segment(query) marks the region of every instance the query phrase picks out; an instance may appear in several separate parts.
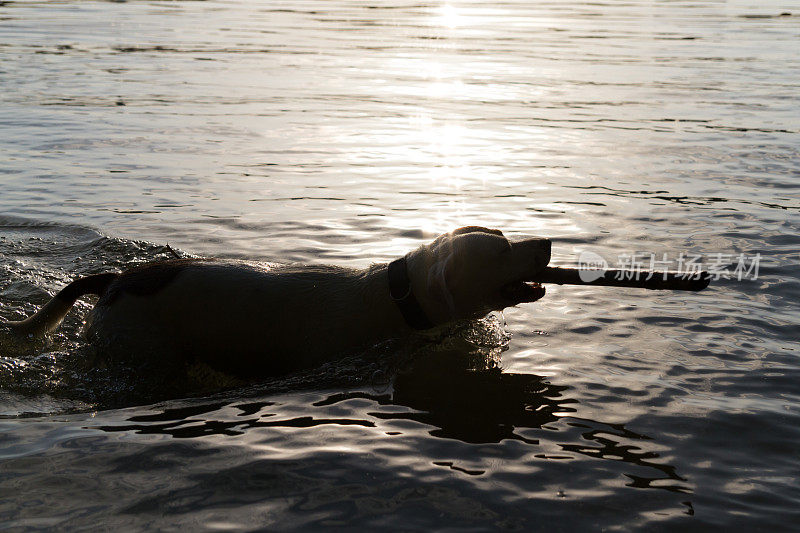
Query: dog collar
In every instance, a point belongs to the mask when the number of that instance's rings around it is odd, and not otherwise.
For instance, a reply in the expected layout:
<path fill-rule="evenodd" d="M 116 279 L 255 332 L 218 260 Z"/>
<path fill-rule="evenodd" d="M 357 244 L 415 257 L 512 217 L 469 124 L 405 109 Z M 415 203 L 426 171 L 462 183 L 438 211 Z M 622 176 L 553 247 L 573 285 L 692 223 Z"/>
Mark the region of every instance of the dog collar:
<path fill-rule="evenodd" d="M 408 273 L 408 269 L 406 257 L 404 256 L 389 263 L 388 268 L 388 279 L 390 296 L 400 311 L 408 325 L 414 329 L 418 330 L 433 329 L 434 325 L 427 316 L 420 305 L 413 292 L 410 279 Z"/>

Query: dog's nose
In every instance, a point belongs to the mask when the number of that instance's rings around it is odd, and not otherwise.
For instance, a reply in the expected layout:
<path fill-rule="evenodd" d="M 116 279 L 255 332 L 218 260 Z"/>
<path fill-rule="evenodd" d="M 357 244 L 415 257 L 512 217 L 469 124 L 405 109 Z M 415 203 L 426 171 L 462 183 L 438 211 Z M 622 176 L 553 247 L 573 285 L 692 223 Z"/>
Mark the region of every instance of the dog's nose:
<path fill-rule="evenodd" d="M 550 253 L 552 248 L 552 244 L 550 239 L 546 238 L 535 238 L 530 240 L 532 245 L 541 252 Z"/>

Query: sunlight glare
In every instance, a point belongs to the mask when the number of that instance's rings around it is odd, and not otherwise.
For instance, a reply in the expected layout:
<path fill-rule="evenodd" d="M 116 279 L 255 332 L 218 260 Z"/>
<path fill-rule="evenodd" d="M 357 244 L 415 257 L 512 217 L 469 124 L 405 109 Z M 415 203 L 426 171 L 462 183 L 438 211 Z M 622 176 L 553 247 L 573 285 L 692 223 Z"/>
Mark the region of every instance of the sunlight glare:
<path fill-rule="evenodd" d="M 451 4 L 443 4 L 439 9 L 439 14 L 438 21 L 440 25 L 450 28 L 455 28 L 464 24 L 464 17 L 460 15 L 457 8 Z"/>

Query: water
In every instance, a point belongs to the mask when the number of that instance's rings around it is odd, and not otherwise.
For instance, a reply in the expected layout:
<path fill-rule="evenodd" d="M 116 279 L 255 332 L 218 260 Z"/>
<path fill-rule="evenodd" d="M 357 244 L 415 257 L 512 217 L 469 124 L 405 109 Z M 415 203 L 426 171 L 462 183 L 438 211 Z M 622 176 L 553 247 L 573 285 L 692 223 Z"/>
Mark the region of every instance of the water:
<path fill-rule="evenodd" d="M 190 2 L 5 2 L 0 5 L 0 315 L 11 320 L 28 314 L 73 277 L 167 257 L 166 243 L 184 254 L 363 266 L 393 258 L 444 231 L 469 223 L 501 228 L 510 236 L 545 235 L 554 238 L 553 264 L 573 264 L 586 249 L 613 260 L 626 253 L 762 254 L 758 280 L 720 280 L 702 294 L 551 287 L 543 301 L 509 310 L 493 321 L 423 345 L 384 345 L 316 371 L 255 384 L 215 382 L 175 389 L 134 368 L 105 367 L 78 336 L 90 303 L 82 303 L 50 343 L 29 354 L 2 354 L 0 397 L 0 520 L 7 527 L 239 528 L 542 529 L 707 529 L 788 530 L 800 519 L 798 277 L 800 144 L 796 94 L 800 85 L 800 6 L 791 1 L 530 3 Z"/>

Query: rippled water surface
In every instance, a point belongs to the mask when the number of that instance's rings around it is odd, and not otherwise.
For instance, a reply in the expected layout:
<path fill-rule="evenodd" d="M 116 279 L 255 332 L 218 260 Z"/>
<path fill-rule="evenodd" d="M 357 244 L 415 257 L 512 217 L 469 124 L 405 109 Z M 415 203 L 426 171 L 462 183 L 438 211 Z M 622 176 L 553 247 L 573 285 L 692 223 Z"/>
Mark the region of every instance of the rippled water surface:
<path fill-rule="evenodd" d="M 800 225 L 799 5 L 792 1 L 666 2 L 233 2 L 0 2 L 0 317 L 15 320 L 30 313 L 75 276 L 113 270 L 168 256 L 167 242 L 181 254 L 365 266 L 392 259 L 448 230 L 468 223 L 501 228 L 510 236 L 543 235 L 554 239 L 553 264 L 572 264 L 587 249 L 614 261 L 623 254 L 761 254 L 758 280 L 719 279 L 703 294 L 658 292 L 550 286 L 546 299 L 422 343 L 392 342 L 313 371 L 258 383 L 227 382 L 214 374 L 180 384 L 99 361 L 78 334 L 91 302 L 81 302 L 54 339 L 25 353 L 0 353 L 0 524 L 20 528 L 331 528 L 572 530 L 691 529 L 790 530 L 800 519 L 800 404 L 798 232 Z"/>

